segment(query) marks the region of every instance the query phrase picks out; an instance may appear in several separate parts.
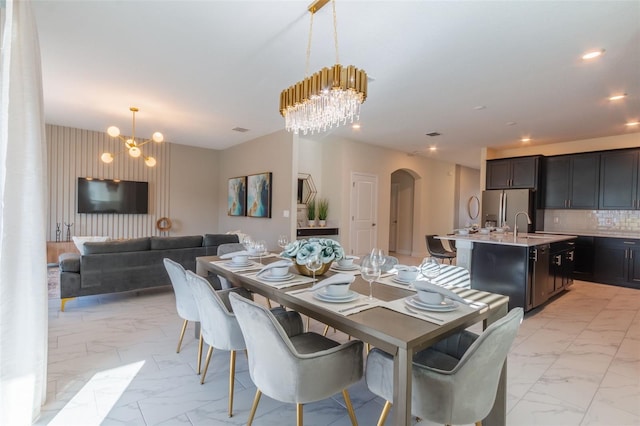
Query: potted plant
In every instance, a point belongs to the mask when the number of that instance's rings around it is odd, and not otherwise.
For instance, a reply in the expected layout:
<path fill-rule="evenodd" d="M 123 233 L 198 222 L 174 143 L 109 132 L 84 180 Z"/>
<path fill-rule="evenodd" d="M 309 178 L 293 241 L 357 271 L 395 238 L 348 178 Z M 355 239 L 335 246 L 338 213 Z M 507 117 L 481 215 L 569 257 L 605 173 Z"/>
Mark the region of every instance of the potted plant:
<path fill-rule="evenodd" d="M 328 199 L 324 198 L 318 201 L 318 212 L 319 226 L 321 227 L 325 227 L 327 218 L 328 217 L 329 203 Z"/>
<path fill-rule="evenodd" d="M 307 212 L 308 226 L 312 228 L 315 224 L 316 212 L 316 205 L 315 200 L 311 199 L 307 204 Z"/>

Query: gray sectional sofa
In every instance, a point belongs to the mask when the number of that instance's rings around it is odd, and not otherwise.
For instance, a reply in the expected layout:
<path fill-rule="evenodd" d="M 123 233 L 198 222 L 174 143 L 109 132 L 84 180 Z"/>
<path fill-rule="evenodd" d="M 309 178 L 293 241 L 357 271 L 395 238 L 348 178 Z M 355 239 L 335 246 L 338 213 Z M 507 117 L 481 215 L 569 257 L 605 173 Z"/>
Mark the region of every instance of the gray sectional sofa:
<path fill-rule="evenodd" d="M 170 280 L 163 263 L 163 258 L 169 258 L 179 263 L 186 269 L 195 271 L 196 257 L 216 255 L 219 244 L 238 243 L 238 236 L 234 234 L 207 234 L 205 235 L 170 237 L 148 237 L 102 242 L 88 242 L 84 244 L 83 254 L 69 253 L 61 254 L 59 258 L 61 305 L 62 312 L 68 299 L 82 296 L 120 292 L 170 285 Z M 219 284 L 216 276 L 209 277 L 213 285 Z"/>

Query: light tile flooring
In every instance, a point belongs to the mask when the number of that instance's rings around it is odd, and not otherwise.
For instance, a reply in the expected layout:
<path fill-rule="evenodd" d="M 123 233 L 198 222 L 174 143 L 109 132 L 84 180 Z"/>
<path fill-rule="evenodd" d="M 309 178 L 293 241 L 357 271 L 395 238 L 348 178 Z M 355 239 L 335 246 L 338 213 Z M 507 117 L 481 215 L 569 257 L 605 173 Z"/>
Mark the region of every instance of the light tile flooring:
<path fill-rule="evenodd" d="M 81 298 L 67 303 L 67 312 L 59 313 L 59 301 L 51 300 L 49 306 L 49 352 L 47 401 L 37 425 L 200 425 L 245 424 L 255 391 L 248 372 L 246 358 L 240 353 L 237 358 L 234 416 L 227 418 L 228 353 L 215 351 L 205 384 L 201 386 L 195 372 L 197 346 L 192 325 L 188 329 L 181 353 L 175 352 L 181 321 L 175 313 L 175 299 L 170 288 L 131 294 L 123 294 Z M 526 315 L 508 361 L 508 425 L 640 425 L 640 291 L 630 289 L 576 281 L 570 289 L 551 303 Z M 350 425 L 340 395 L 330 399 L 305 406 L 305 425 Z M 374 425 L 384 402 L 371 394 L 363 381 L 349 389 L 360 425 Z M 282 404 L 263 395 L 254 425 L 295 425 L 295 406 Z M 329 336 L 343 341 L 347 336 L 331 332 Z M 322 325 L 312 320 L 312 330 L 321 331 Z"/>

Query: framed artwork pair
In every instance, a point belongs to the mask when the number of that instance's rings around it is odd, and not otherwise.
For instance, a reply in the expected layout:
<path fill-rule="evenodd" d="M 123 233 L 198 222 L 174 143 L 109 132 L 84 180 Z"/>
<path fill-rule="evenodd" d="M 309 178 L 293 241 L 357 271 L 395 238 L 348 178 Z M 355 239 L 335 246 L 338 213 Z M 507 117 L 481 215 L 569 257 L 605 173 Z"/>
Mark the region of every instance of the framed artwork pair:
<path fill-rule="evenodd" d="M 271 218 L 272 182 L 272 172 L 266 172 L 257 174 L 232 178 L 228 179 L 228 216 L 243 216 L 261 218 Z"/>

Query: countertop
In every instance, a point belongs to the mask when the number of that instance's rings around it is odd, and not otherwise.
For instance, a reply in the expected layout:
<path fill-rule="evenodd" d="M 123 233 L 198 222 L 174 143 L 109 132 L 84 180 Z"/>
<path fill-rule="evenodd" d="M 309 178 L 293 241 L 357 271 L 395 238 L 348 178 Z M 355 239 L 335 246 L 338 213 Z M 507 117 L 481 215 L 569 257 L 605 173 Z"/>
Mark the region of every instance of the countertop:
<path fill-rule="evenodd" d="M 513 233 L 501 233 L 491 232 L 489 235 L 480 233 L 465 235 L 451 235 L 437 236 L 437 238 L 442 239 L 460 241 L 467 241 L 475 243 L 479 243 L 505 245 L 527 247 L 553 243 L 575 239 L 577 235 L 537 234 L 518 233 L 518 238 L 514 241 Z"/>
<path fill-rule="evenodd" d="M 540 234 L 567 235 L 600 237 L 611 238 L 634 239 L 640 239 L 640 233 L 633 233 L 629 231 L 625 232 L 603 231 L 591 231 L 583 230 L 581 231 L 538 231 L 535 233 Z"/>

